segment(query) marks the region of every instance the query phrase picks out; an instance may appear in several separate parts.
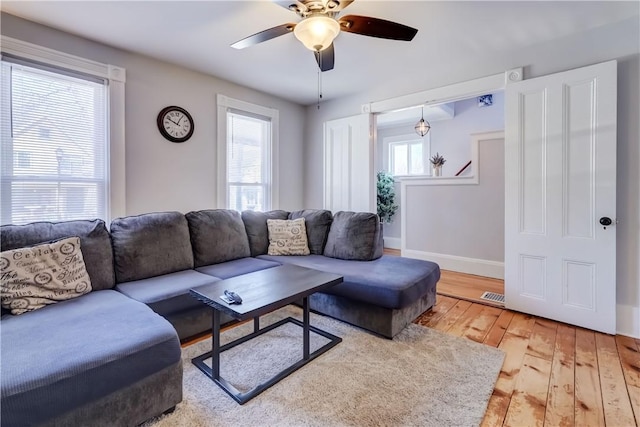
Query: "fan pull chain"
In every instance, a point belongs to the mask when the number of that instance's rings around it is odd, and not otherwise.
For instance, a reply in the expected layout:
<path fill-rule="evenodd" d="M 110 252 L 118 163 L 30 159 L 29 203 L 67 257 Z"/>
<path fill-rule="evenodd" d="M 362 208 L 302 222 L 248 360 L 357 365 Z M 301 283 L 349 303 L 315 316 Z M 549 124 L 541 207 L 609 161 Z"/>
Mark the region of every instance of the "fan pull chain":
<path fill-rule="evenodd" d="M 318 56 L 318 61 L 319 65 L 318 74 L 318 93 L 317 108 L 319 111 L 320 107 L 320 103 L 322 99 L 322 55 L 320 51 L 317 52 Z"/>

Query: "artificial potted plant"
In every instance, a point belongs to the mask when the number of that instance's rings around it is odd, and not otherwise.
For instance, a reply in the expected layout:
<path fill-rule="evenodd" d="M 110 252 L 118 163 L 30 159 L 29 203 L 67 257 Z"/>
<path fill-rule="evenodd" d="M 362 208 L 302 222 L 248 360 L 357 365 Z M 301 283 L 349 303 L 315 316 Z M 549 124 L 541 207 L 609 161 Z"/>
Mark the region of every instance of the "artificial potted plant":
<path fill-rule="evenodd" d="M 395 202 L 395 190 L 394 185 L 395 181 L 392 175 L 383 171 L 377 172 L 377 212 L 380 219 L 381 223 L 390 223 L 398 208 L 398 206 Z"/>
<path fill-rule="evenodd" d="M 435 155 L 430 158 L 430 160 L 432 167 L 433 172 L 432 175 L 435 176 L 441 176 L 442 174 L 442 167 L 446 161 L 443 156 L 439 155 L 438 151 Z"/>

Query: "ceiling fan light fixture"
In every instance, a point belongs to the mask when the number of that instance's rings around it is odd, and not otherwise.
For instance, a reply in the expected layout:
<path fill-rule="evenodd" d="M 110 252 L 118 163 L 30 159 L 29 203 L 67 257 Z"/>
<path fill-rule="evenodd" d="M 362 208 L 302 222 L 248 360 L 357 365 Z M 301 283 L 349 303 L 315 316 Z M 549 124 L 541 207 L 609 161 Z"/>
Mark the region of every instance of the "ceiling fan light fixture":
<path fill-rule="evenodd" d="M 296 25 L 294 29 L 294 34 L 299 41 L 308 49 L 317 52 L 321 51 L 329 47 L 340 32 L 340 25 L 335 19 L 322 15 L 311 15 Z"/>
<path fill-rule="evenodd" d="M 423 137 L 429 132 L 431 126 L 430 126 L 429 122 L 425 121 L 424 118 L 423 112 L 424 110 L 424 106 L 422 109 L 422 116 L 421 118 L 415 126 L 414 128 L 417 134 Z"/>

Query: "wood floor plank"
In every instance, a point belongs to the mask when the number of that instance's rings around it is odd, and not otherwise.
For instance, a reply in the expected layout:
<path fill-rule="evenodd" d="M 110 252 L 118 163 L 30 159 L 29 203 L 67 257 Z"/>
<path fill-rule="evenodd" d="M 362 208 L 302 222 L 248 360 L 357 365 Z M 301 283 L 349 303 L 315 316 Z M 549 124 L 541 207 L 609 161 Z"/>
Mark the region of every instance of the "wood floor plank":
<path fill-rule="evenodd" d="M 520 371 L 527 348 L 531 332 L 535 321 L 532 317 L 519 313 L 515 313 L 498 347 L 506 353 L 504 362 L 486 411 L 482 426 L 486 427 L 499 426 L 503 424 L 508 409 L 515 385 L 515 381 Z"/>
<path fill-rule="evenodd" d="M 469 326 L 463 335 L 464 337 L 477 342 L 483 342 L 492 327 L 496 322 L 503 310 L 496 307 L 484 306 L 479 314 L 469 325 Z"/>
<path fill-rule="evenodd" d="M 640 420 L 640 347 L 635 340 L 629 337 L 619 335 L 615 337 L 616 343 L 629 396 L 636 421 Z"/>
<path fill-rule="evenodd" d="M 423 326 L 431 327 L 437 323 L 448 311 L 460 300 L 440 295 L 436 295 L 436 304 L 432 308 L 432 309 L 424 313 L 415 322 Z"/>
<path fill-rule="evenodd" d="M 574 406 L 576 426 L 604 426 L 604 414 L 598 366 L 595 336 L 594 332 L 580 328 L 576 328 L 575 376 L 575 401 Z"/>
<path fill-rule="evenodd" d="M 575 328 L 570 326 L 560 324 L 557 329 L 557 334 L 553 356 L 545 416 L 544 421 L 545 426 L 571 427 L 574 426 L 575 377 L 574 373 L 575 365 Z"/>
<path fill-rule="evenodd" d="M 535 323 L 529 343 L 527 354 L 545 359 L 551 361 L 553 357 L 554 348 L 558 323 L 556 322 L 540 318 L 536 318 Z"/>
<path fill-rule="evenodd" d="M 599 371 L 602 393 L 605 421 L 608 426 L 633 426 L 635 422 L 630 400 L 625 384 L 624 376 L 617 349 L 615 337 L 596 332 L 595 336 Z"/>
<path fill-rule="evenodd" d="M 449 330 L 472 304 L 470 301 L 459 300 L 447 313 L 447 315 L 442 318 L 430 327 L 438 330 L 445 331 Z"/>
<path fill-rule="evenodd" d="M 497 347 L 502 339 L 506 331 L 509 324 L 513 320 L 514 313 L 503 309 L 500 315 L 497 320 L 491 328 L 489 332 L 483 341 L 483 343 L 490 346 Z"/>
<path fill-rule="evenodd" d="M 470 326 L 470 325 L 481 313 L 484 306 L 480 304 L 471 303 L 469 307 L 457 320 L 448 330 L 447 333 L 451 335 L 460 337 L 464 335 L 464 334 Z"/>
<path fill-rule="evenodd" d="M 525 354 L 522 367 L 518 376 L 515 387 L 503 426 L 543 426 L 545 414 L 551 366 L 552 362 L 529 354 Z"/>

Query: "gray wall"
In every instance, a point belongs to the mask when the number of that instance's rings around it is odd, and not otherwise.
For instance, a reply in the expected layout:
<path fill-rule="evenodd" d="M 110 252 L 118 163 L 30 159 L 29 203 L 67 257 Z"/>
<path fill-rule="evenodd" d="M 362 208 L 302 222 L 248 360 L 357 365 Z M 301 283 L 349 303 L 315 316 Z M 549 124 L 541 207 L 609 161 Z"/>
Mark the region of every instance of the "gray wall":
<path fill-rule="evenodd" d="M 436 185 L 408 186 L 406 194 L 406 225 L 408 230 L 406 244 L 407 249 L 433 253 L 444 254 L 500 262 L 504 262 L 504 139 L 480 141 L 479 146 L 479 158 L 480 172 L 478 185 Z"/>
<path fill-rule="evenodd" d="M 614 59 L 618 60 L 618 161 L 617 216 L 620 221 L 617 228 L 617 302 L 631 307 L 637 316 L 640 310 L 640 176 L 638 171 L 640 167 L 640 123 L 640 92 L 639 88 L 640 72 L 640 32 L 637 18 L 632 18 L 616 24 L 603 26 L 589 31 L 506 53 L 495 54 L 489 51 L 470 67 L 453 67 L 445 74 L 431 77 L 429 81 L 404 81 L 401 72 L 386 84 L 375 87 L 371 91 L 324 103 L 319 110 L 314 106 L 307 107 L 307 126 L 305 130 L 305 207 L 310 208 L 322 207 L 322 186 L 323 166 L 321 160 L 323 143 L 322 124 L 326 121 L 359 114 L 361 105 L 404 95 L 412 91 L 421 91 L 494 74 L 516 67 L 524 67 L 525 78 L 537 77 Z M 635 324 L 635 333 L 640 336 L 640 321 L 626 317 L 625 325 Z M 325 87 L 325 93 L 331 89 Z"/>
<path fill-rule="evenodd" d="M 217 172 L 216 153 L 216 133 L 217 119 L 216 94 L 220 93 L 234 98 L 279 110 L 280 120 L 279 164 L 288 165 L 287 179 L 280 179 L 279 195 L 281 208 L 291 210 L 303 208 L 303 146 L 305 110 L 302 106 L 207 75 L 144 56 L 111 47 L 50 28 L 3 13 L 0 32 L 4 35 L 85 58 L 126 68 L 127 76 L 125 92 L 126 184 L 126 214 L 135 214 L 154 211 L 175 210 L 183 212 L 216 207 Z M 195 120 L 195 133 L 187 143 L 177 144 L 169 142 L 160 135 L 156 126 L 156 118 L 159 111 L 167 105 L 179 105 L 188 110 Z"/>

